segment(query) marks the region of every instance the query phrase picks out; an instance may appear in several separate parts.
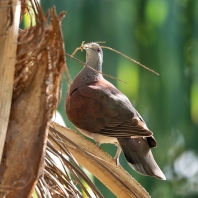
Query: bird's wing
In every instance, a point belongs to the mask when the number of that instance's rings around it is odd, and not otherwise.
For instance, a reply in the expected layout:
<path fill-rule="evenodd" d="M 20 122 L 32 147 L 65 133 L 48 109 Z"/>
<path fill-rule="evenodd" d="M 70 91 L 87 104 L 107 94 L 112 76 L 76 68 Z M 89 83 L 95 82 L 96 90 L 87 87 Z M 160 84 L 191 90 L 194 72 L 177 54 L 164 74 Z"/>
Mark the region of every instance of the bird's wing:
<path fill-rule="evenodd" d="M 99 82 L 101 83 L 96 83 L 79 87 L 72 91 L 68 97 L 66 104 L 66 108 L 68 117 L 77 127 L 88 131 L 97 133 L 108 136 L 120 138 L 129 137 L 133 137 L 152 136 L 152 132 L 148 129 L 145 123 L 141 117 L 135 109 L 131 104 L 127 97 L 118 90 L 110 83 L 106 81 Z"/>

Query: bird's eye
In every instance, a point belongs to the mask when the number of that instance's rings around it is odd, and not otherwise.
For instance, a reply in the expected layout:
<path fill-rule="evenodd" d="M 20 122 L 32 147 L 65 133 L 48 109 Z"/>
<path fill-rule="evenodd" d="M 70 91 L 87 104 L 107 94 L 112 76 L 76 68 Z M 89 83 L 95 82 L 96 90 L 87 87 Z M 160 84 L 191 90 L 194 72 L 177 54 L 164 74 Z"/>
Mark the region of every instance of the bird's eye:
<path fill-rule="evenodd" d="M 99 48 L 97 48 L 97 52 L 100 53 L 101 51 L 101 49 Z"/>

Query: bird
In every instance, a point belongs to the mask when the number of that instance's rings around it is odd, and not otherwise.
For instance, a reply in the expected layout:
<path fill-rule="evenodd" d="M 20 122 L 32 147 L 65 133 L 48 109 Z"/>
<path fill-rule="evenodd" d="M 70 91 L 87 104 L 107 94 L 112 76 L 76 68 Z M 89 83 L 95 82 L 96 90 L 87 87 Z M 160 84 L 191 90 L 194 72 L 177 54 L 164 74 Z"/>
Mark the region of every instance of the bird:
<path fill-rule="evenodd" d="M 163 180 L 167 179 L 155 161 L 151 151 L 157 144 L 152 132 L 148 128 L 145 122 L 126 96 L 121 92 L 112 84 L 104 78 L 102 74 L 103 53 L 102 49 L 98 43 L 88 43 L 83 45 L 83 48 L 86 52 L 86 62 L 82 70 L 77 75 L 70 86 L 68 90 L 65 103 L 66 113 L 68 118 L 82 134 L 94 140 L 98 146 L 104 143 L 115 144 L 118 148 L 115 157 L 117 164 L 119 163 L 119 157 L 122 150 L 130 167 L 139 173 L 146 176 L 151 176 Z"/>

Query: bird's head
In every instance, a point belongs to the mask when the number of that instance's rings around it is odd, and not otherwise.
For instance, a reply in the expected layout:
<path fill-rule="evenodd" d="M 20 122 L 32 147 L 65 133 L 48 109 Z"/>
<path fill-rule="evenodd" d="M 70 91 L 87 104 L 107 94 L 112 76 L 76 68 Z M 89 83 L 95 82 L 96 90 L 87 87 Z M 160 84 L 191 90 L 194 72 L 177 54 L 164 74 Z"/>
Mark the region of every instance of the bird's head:
<path fill-rule="evenodd" d="M 99 44 L 95 43 L 87 43 L 89 44 L 84 44 L 83 50 L 84 48 L 86 51 L 86 63 L 90 66 L 97 70 L 98 70 L 102 67 L 103 57 L 103 53 L 101 48 Z"/>

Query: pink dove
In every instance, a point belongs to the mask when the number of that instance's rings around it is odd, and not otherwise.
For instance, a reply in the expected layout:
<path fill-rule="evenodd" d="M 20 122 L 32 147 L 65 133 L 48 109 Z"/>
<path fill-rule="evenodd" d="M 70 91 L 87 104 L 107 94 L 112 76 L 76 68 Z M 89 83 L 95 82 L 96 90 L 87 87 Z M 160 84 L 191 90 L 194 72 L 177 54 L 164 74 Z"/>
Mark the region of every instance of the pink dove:
<path fill-rule="evenodd" d="M 105 143 L 115 144 L 118 147 L 117 152 L 115 157 L 118 163 L 120 153 L 122 150 L 128 163 L 133 169 L 141 174 L 158 178 L 163 180 L 167 179 L 156 163 L 152 154 L 151 148 L 156 147 L 156 141 L 153 136 L 153 134 L 148 128 L 144 120 L 132 105 L 128 98 L 109 82 L 103 78 L 102 72 L 103 54 L 101 47 L 96 43 L 89 43 L 84 45 L 84 49 L 86 50 L 86 64 L 76 77 L 68 90 L 66 101 L 66 111 L 68 118 L 78 129 L 83 134 L 95 140 L 98 145 Z M 86 65 L 91 66 L 94 70 L 86 66 Z"/>

